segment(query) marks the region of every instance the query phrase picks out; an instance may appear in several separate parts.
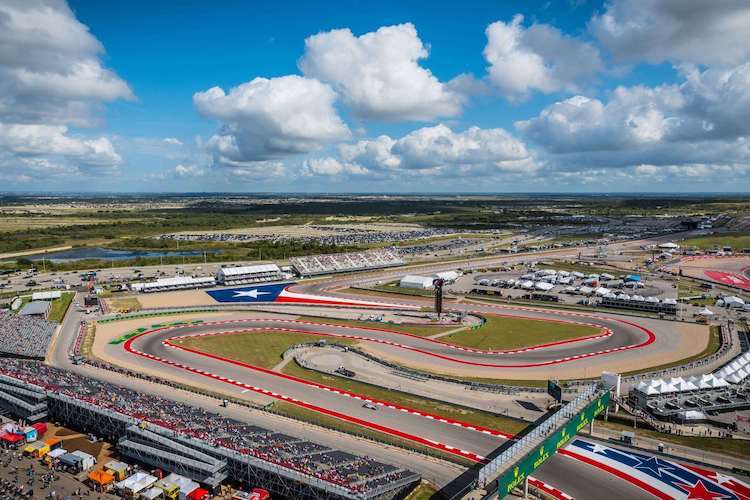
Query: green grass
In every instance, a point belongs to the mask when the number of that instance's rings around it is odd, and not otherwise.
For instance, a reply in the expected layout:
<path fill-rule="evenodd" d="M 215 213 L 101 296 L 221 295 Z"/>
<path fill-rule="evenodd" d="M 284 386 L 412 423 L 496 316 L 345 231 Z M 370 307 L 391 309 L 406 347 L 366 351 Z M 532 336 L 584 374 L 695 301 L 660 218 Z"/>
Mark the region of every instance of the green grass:
<path fill-rule="evenodd" d="M 636 370 L 626 372 L 622 374 L 623 376 L 666 369 L 669 368 L 686 364 L 692 361 L 706 357 L 718 351 L 721 346 L 721 335 L 719 326 L 710 326 L 709 337 L 709 341 L 705 349 L 701 352 L 687 358 L 664 364 Z"/>
<path fill-rule="evenodd" d="M 699 249 L 708 250 L 727 246 L 731 246 L 734 251 L 738 251 L 744 248 L 750 248 L 750 233 L 727 233 L 686 239 L 679 244 L 684 247 L 694 247 Z"/>
<path fill-rule="evenodd" d="M 288 348 L 296 344 L 314 342 L 321 340 L 347 345 L 355 345 L 356 341 L 348 339 L 289 332 L 267 331 L 258 330 L 247 334 L 233 334 L 188 338 L 174 341 L 178 345 L 229 358 L 264 368 L 272 368 L 282 360 L 281 356 Z"/>
<path fill-rule="evenodd" d="M 746 440 L 711 437 L 681 436 L 664 433 L 647 429 L 636 428 L 636 437 L 641 436 L 669 443 L 685 446 L 699 450 L 724 454 L 746 460 L 750 458 L 750 442 Z M 597 421 L 596 425 L 601 425 L 610 429 L 633 431 L 632 426 L 614 422 L 609 422 Z"/>
<path fill-rule="evenodd" d="M 447 498 L 443 495 L 438 493 L 438 491 L 435 487 L 430 484 L 425 482 L 421 482 L 406 498 L 406 500 L 444 500 Z"/>
<path fill-rule="evenodd" d="M 421 336 L 429 336 L 449 331 L 460 327 L 460 325 L 451 326 L 435 325 L 409 325 L 388 323 L 384 322 L 338 319 L 309 316 L 301 316 L 297 320 L 338 325 L 357 327 L 383 329 L 396 331 Z"/>
<path fill-rule="evenodd" d="M 48 315 L 48 321 L 61 322 L 65 315 L 75 295 L 75 292 L 67 292 L 62 294 L 60 298 L 55 300 L 51 303 Z"/>
<path fill-rule="evenodd" d="M 487 316 L 485 324 L 477 329 L 469 329 L 442 337 L 441 341 L 466 347 L 487 350 L 512 349 L 594 335 L 600 332 L 600 328 L 569 323 L 561 323 L 521 318 Z"/>
<path fill-rule="evenodd" d="M 281 415 L 318 426 L 335 430 L 409 450 L 415 451 L 424 455 L 432 456 L 464 466 L 472 466 L 474 462 L 454 454 L 413 442 L 365 427 L 292 404 L 284 402 L 274 402 L 267 410 Z"/>
<path fill-rule="evenodd" d="M 493 429 L 514 434 L 527 427 L 527 423 L 488 412 L 459 405 L 443 402 L 390 389 L 342 377 L 325 374 L 312 370 L 305 369 L 294 363 L 290 363 L 283 368 L 283 373 L 321 384 L 364 395 L 414 409 L 436 414 Z"/>

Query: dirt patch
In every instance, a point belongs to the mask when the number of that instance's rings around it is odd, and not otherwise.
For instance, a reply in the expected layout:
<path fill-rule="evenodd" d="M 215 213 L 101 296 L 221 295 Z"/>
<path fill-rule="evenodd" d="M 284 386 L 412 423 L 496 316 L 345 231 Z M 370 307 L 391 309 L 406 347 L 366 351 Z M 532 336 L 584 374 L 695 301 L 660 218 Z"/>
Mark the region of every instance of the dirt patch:
<path fill-rule="evenodd" d="M 54 432 L 54 436 L 59 437 L 63 437 L 76 435 L 80 435 L 80 433 L 66 428 L 59 428 Z"/>
<path fill-rule="evenodd" d="M 174 307 L 184 307 L 214 305 L 218 304 L 204 290 L 185 290 L 183 291 L 141 294 L 137 296 L 138 301 L 144 309 Z"/>

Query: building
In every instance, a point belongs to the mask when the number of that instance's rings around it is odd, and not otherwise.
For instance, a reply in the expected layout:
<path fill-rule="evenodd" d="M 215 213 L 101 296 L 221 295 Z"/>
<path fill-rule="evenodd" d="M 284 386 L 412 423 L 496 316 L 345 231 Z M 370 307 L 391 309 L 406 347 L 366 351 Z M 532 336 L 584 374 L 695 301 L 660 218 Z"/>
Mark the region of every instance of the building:
<path fill-rule="evenodd" d="M 172 278 L 161 278 L 153 282 L 143 282 L 130 284 L 130 288 L 134 291 L 145 293 L 149 293 L 171 291 L 190 289 L 203 288 L 215 286 L 216 282 L 214 276 L 206 277 L 185 277 L 179 276 Z"/>
<path fill-rule="evenodd" d="M 229 267 L 221 268 L 217 274 L 216 279 L 220 284 L 229 286 L 247 284 L 253 284 L 257 283 L 283 280 L 283 275 L 281 269 L 275 264 L 261 264 L 257 265 L 234 267 Z"/>
<path fill-rule="evenodd" d="M 439 272 L 435 274 L 435 277 L 444 280 L 445 283 L 452 283 L 456 281 L 461 275 L 458 271 L 446 271 L 444 272 Z"/>
<path fill-rule="evenodd" d="M 50 301 L 60 299 L 63 294 L 59 291 L 48 291 L 44 292 L 36 292 L 32 294 L 32 301 Z"/>
<path fill-rule="evenodd" d="M 419 289 L 428 290 L 433 288 L 433 280 L 434 278 L 426 276 L 412 275 L 407 275 L 402 277 L 399 283 L 399 287 L 406 288 Z"/>

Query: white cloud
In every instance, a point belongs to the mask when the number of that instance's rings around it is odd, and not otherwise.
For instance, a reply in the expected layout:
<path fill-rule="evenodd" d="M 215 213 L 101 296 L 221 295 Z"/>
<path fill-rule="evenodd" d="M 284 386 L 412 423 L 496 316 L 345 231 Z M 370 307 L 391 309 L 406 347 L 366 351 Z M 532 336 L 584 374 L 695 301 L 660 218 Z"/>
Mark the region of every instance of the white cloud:
<path fill-rule="evenodd" d="M 373 139 L 361 140 L 353 144 L 342 144 L 338 146 L 340 159 L 331 157 L 306 161 L 303 166 L 303 175 L 325 175 L 329 176 L 364 175 L 381 179 L 388 178 L 404 181 L 408 178 L 413 180 L 420 176 L 427 176 L 431 178 L 473 176 L 537 171 L 538 167 L 522 142 L 503 129 L 483 129 L 472 127 L 462 132 L 454 132 L 445 125 L 441 124 L 436 126 L 420 128 L 399 139 L 394 139 L 384 135 Z"/>
<path fill-rule="evenodd" d="M 690 65 L 681 67 L 684 82 L 676 85 L 617 87 L 606 101 L 577 96 L 550 105 L 534 118 L 515 123 L 523 136 L 539 146 L 548 165 L 554 169 L 589 173 L 607 168 L 634 169 L 634 174 L 655 176 L 661 179 L 675 178 L 694 179 L 712 172 L 739 175 L 750 168 L 750 123 L 745 117 L 750 106 L 750 65 L 746 64 L 730 69 L 712 68 L 700 71 Z M 598 175 L 590 174 L 588 179 L 599 179 Z"/>
<path fill-rule="evenodd" d="M 451 90 L 428 70 L 419 64 L 420 60 L 427 58 L 428 52 L 411 22 L 399 25 L 382 27 L 376 31 L 356 37 L 349 29 L 340 29 L 318 34 L 305 39 L 305 52 L 299 63 L 300 68 L 306 76 L 313 77 L 333 85 L 356 115 L 365 118 L 388 120 L 431 120 L 438 117 L 454 116 L 460 113 L 463 100 L 461 95 Z"/>
<path fill-rule="evenodd" d="M 338 147 L 340 156 L 347 162 L 356 162 L 366 168 L 375 170 L 386 169 L 397 169 L 401 164 L 401 159 L 392 153 L 392 149 L 396 142 L 395 140 L 386 135 L 382 135 L 374 139 L 361 140 L 353 144 L 342 144 Z"/>
<path fill-rule="evenodd" d="M 339 176 L 344 174 L 357 175 L 366 175 L 370 173 L 368 170 L 357 164 L 342 162 L 335 158 L 330 157 L 316 158 L 303 161 L 302 176 Z"/>
<path fill-rule="evenodd" d="M 750 56 L 750 44 L 748 40 L 748 31 L 750 24 L 750 3 L 745 0 L 725 0 L 717 1 L 695 0 L 613 0 L 608 2 L 603 13 L 592 18 L 589 26 L 592 33 L 608 48 L 619 62 L 637 62 L 643 60 L 652 63 L 667 61 L 703 64 L 737 64 L 747 61 Z"/>
<path fill-rule="evenodd" d="M 607 102 L 581 96 L 575 96 L 547 107 L 537 117 L 515 123 L 525 136 L 551 152 L 564 153 L 595 151 L 631 150 L 631 154 L 641 149 L 666 143 L 684 143 L 682 148 L 690 148 L 690 141 L 732 140 L 750 134 L 750 122 L 745 118 L 750 105 L 750 63 L 731 69 L 708 69 L 701 72 L 692 67 L 683 67 L 684 82 L 678 85 L 619 87 L 612 92 Z"/>
<path fill-rule="evenodd" d="M 64 0 L 8 0 L 0 3 L 0 170 L 32 169 L 37 177 L 41 175 L 56 176 L 65 171 L 71 176 L 79 174 L 79 167 L 111 169 L 121 164 L 122 159 L 108 138 L 73 136 L 69 131 L 70 126 L 91 126 L 103 102 L 119 99 L 134 99 L 134 95 L 126 83 L 114 73 L 102 66 L 100 58 L 104 50 L 101 44 L 75 16 Z M 7 178 L 21 178 L 13 175 L 3 175 Z"/>
<path fill-rule="evenodd" d="M 121 98 L 134 99 L 133 94 L 128 85 L 115 74 L 102 66 L 99 57 L 103 51 L 101 44 L 75 16 L 63 0 L 12 0 L 0 3 L 0 120 L 22 122 L 40 121 L 83 125 L 90 123 L 92 111 L 97 109 L 97 103 Z"/>
<path fill-rule="evenodd" d="M 0 123 L 0 149 L 10 153 L 14 156 L 27 158 L 40 157 L 58 157 L 73 161 L 88 166 L 99 166 L 112 167 L 120 164 L 122 160 L 120 155 L 116 153 L 112 144 L 107 138 L 83 139 L 67 136 L 67 127 L 60 125 L 44 125 L 4 124 Z"/>
<path fill-rule="evenodd" d="M 498 21 L 489 25 L 486 30 L 488 41 L 484 51 L 485 58 L 489 64 L 488 79 L 494 85 L 507 97 L 512 100 L 525 99 L 533 90 L 549 93 L 559 91 L 576 91 L 580 83 L 602 70 L 603 65 L 598 51 L 593 45 L 565 35 L 556 28 L 545 24 L 535 24 L 525 29 L 523 25 L 523 16 L 519 14 L 509 23 Z"/>
<path fill-rule="evenodd" d="M 168 137 L 163 139 L 163 142 L 170 145 L 183 145 L 183 142 L 176 138 L 172 137 Z"/>
<path fill-rule="evenodd" d="M 311 152 L 332 141 L 350 138 L 349 128 L 341 121 L 334 108 L 335 93 L 329 86 L 313 79 L 296 76 L 285 76 L 271 79 L 258 78 L 230 89 L 228 94 L 218 87 L 194 94 L 193 100 L 198 111 L 205 116 L 218 119 L 222 124 L 221 129 L 207 141 L 207 147 L 219 164 L 232 164 L 267 160 L 293 154 Z"/>
<path fill-rule="evenodd" d="M 503 129 L 483 129 L 472 127 L 463 132 L 455 133 L 443 124 L 432 127 L 425 127 L 412 132 L 397 141 L 392 148 L 392 152 L 403 160 L 401 165 L 407 168 L 427 168 L 444 165 L 484 164 L 525 159 L 529 154 L 522 142 Z"/>
<path fill-rule="evenodd" d="M 187 165 L 179 164 L 174 168 L 174 172 L 177 177 L 181 178 L 200 177 L 206 174 L 205 170 L 195 165 Z"/>

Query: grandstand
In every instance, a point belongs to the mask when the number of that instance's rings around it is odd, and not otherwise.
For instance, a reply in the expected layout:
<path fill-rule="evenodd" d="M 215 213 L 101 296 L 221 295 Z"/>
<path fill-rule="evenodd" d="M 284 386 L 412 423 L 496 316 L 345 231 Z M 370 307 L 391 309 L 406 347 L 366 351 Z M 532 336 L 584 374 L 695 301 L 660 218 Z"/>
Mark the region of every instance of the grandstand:
<path fill-rule="evenodd" d="M 672 315 L 677 315 L 677 301 L 669 298 L 661 300 L 654 297 L 645 297 L 638 295 L 616 294 L 610 293 L 602 297 L 600 305 L 604 307 L 633 310 Z"/>
<path fill-rule="evenodd" d="M 171 291 L 210 287 L 215 286 L 216 282 L 215 278 L 211 276 L 209 277 L 185 277 L 161 278 L 153 282 L 142 282 L 130 284 L 130 288 L 134 291 L 145 293 L 149 293 Z"/>
<path fill-rule="evenodd" d="M 258 283 L 281 280 L 283 277 L 281 270 L 276 264 L 263 264 L 237 267 L 223 267 L 217 272 L 216 280 L 220 283 L 228 286 Z"/>
<path fill-rule="evenodd" d="M 36 361 L 10 359 L 0 369 L 0 404 L 15 415 L 29 420 L 32 412 L 66 423 L 83 432 L 91 432 L 117 442 L 118 450 L 125 456 L 156 467 L 176 472 L 213 488 L 229 476 L 234 481 L 260 484 L 276 496 L 284 498 L 340 498 L 363 499 L 402 497 L 420 478 L 418 474 L 366 457 L 357 456 L 316 443 L 231 419 L 202 409 L 52 367 Z"/>
<path fill-rule="evenodd" d="M 346 253 L 317 255 L 291 258 L 290 262 L 300 276 L 309 276 L 390 267 L 402 265 L 406 262 L 394 251 L 390 249 L 378 249 L 369 251 Z"/>
<path fill-rule="evenodd" d="M 56 325 L 39 317 L 17 315 L 4 311 L 0 311 L 0 354 L 23 357 L 43 359 L 46 355 L 47 349 L 55 331 Z"/>
<path fill-rule="evenodd" d="M 715 412 L 730 411 L 750 407 L 750 352 L 744 352 L 713 373 L 693 376 L 687 378 L 679 377 L 642 381 L 631 391 L 630 398 L 635 405 L 659 418 L 673 418 L 688 412 L 706 414 Z"/>

